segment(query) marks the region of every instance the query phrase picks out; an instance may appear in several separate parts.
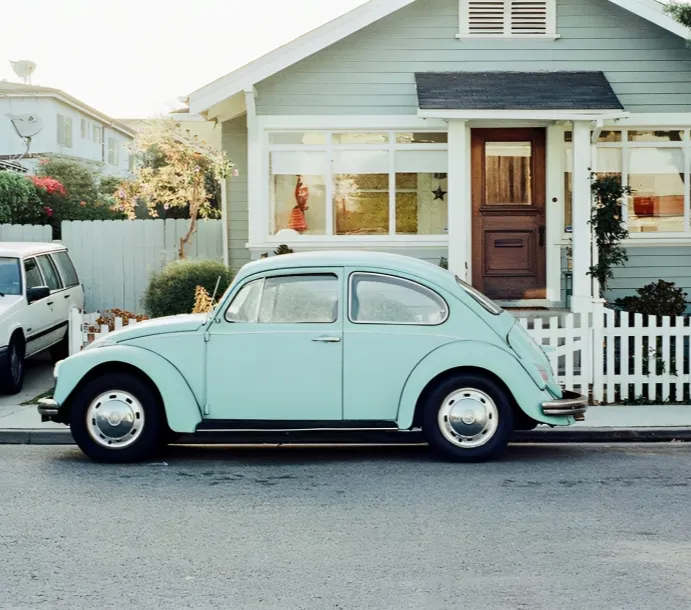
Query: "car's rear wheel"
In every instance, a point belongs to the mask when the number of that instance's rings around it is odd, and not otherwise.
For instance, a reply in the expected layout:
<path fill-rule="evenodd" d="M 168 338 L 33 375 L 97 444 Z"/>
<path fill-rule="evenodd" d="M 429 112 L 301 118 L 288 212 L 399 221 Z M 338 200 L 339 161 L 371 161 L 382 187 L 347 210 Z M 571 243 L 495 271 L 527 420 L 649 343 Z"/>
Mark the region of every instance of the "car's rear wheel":
<path fill-rule="evenodd" d="M 162 407 L 150 385 L 136 376 L 125 373 L 107 373 L 89 382 L 80 389 L 72 402 L 70 412 L 70 427 L 75 441 L 86 455 L 97 461 L 115 463 L 140 461 L 152 457 L 162 446 L 164 433 L 167 428 Z"/>
<path fill-rule="evenodd" d="M 19 393 L 23 388 L 25 369 L 25 349 L 23 339 L 16 333 L 10 341 L 5 362 L 3 368 L 0 372 L 0 393 L 11 395 Z"/>
<path fill-rule="evenodd" d="M 423 407 L 423 431 L 430 446 L 436 453 L 449 460 L 461 462 L 485 461 L 496 458 L 506 449 L 513 430 L 514 413 L 505 390 L 491 378 L 475 374 L 458 374 L 443 381 L 430 393 Z"/>

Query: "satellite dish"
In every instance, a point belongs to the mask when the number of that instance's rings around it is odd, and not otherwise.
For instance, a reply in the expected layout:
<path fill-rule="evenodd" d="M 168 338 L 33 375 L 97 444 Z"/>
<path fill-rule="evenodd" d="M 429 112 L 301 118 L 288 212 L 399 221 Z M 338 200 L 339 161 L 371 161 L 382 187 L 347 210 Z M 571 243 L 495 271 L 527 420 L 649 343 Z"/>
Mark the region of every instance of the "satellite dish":
<path fill-rule="evenodd" d="M 30 84 L 31 80 L 31 76 L 37 67 L 36 63 L 32 61 L 28 60 L 21 60 L 17 61 L 10 61 L 13 69 L 16 75 L 26 83 Z"/>
<path fill-rule="evenodd" d="M 44 125 L 43 120 L 35 114 L 26 114 L 16 115 L 8 113 L 6 115 L 12 123 L 19 136 L 24 139 L 33 137 L 43 129 Z"/>

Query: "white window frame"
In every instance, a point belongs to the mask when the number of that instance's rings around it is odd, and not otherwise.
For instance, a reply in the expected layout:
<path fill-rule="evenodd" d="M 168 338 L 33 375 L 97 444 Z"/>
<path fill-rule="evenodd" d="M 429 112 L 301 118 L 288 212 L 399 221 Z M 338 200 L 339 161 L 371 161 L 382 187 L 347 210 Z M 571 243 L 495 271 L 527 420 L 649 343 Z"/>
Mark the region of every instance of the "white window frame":
<path fill-rule="evenodd" d="M 371 245 L 378 242 L 391 244 L 398 242 L 422 245 L 446 246 L 448 242 L 448 228 L 446 233 L 434 235 L 396 234 L 396 208 L 395 169 L 396 152 L 402 150 L 433 151 L 444 151 L 448 153 L 448 143 L 400 144 L 396 142 L 396 133 L 448 133 L 448 125 L 441 121 L 432 125 L 426 124 L 408 127 L 384 128 L 375 128 L 371 126 L 364 128 L 349 127 L 323 128 L 312 126 L 300 128 L 267 127 L 263 132 L 263 137 L 262 206 L 262 239 L 266 244 L 277 245 L 285 243 L 285 237 L 271 234 L 270 228 L 273 223 L 274 210 L 271 194 L 270 155 L 274 152 L 323 152 L 329 165 L 326 177 L 326 235 L 303 235 L 296 237 L 293 241 L 307 244 L 324 243 L 336 244 L 347 242 L 358 242 Z M 339 235 L 333 232 L 333 191 L 332 152 L 341 150 L 350 151 L 378 150 L 387 151 L 389 155 L 389 229 L 387 234 L 369 235 Z M 306 133 L 308 132 L 323 133 L 326 138 L 324 145 L 269 144 L 270 135 L 278 133 Z M 333 135 L 340 133 L 387 133 L 389 137 L 388 143 L 374 144 L 333 144 Z"/>
<path fill-rule="evenodd" d="M 593 146 L 592 172 L 598 172 L 596 150 L 601 149 L 617 149 L 621 151 L 622 170 L 621 179 L 624 186 L 629 185 L 629 150 L 637 148 L 666 148 L 682 150 L 684 157 L 684 230 L 676 232 L 632 232 L 624 243 L 633 244 L 633 242 L 671 242 L 676 240 L 691 243 L 691 130 L 690 126 L 652 125 L 628 126 L 604 125 L 601 130 L 621 132 L 621 142 L 596 142 Z M 649 141 L 645 142 L 632 142 L 627 139 L 630 131 L 682 131 L 682 142 Z M 628 214 L 632 199 L 628 198 L 623 210 L 624 223 L 627 227 Z M 565 206 L 560 206 L 562 218 L 561 223 L 562 228 L 566 225 Z M 561 159 L 565 159 L 565 151 L 573 145 L 569 142 L 564 142 L 564 152 Z M 564 231 L 563 238 L 566 243 L 570 238 L 571 234 Z M 565 166 L 563 174 L 573 169 Z"/>
<path fill-rule="evenodd" d="M 57 116 L 57 141 L 58 145 L 68 148 L 73 148 L 73 128 L 72 117 L 59 113 Z"/>
<path fill-rule="evenodd" d="M 102 144 L 103 140 L 103 130 L 101 125 L 92 124 L 92 138 L 94 142 L 98 144 Z"/>
<path fill-rule="evenodd" d="M 89 139 L 90 124 L 88 120 L 84 118 L 80 118 L 80 135 L 81 139 Z"/>
<path fill-rule="evenodd" d="M 109 165 L 116 166 L 120 166 L 119 141 L 113 136 L 109 136 L 107 139 L 107 161 Z"/>
<path fill-rule="evenodd" d="M 470 28 L 470 3 L 475 0 L 459 0 L 459 32 L 456 37 L 460 39 L 533 39 L 554 40 L 560 38 L 557 32 L 556 7 L 556 0 L 544 0 L 546 5 L 546 33 L 542 34 L 520 34 L 512 32 L 511 13 L 511 3 L 517 0 L 496 0 L 503 1 L 504 7 L 504 25 L 502 34 L 481 33 L 477 34 L 471 33 Z"/>

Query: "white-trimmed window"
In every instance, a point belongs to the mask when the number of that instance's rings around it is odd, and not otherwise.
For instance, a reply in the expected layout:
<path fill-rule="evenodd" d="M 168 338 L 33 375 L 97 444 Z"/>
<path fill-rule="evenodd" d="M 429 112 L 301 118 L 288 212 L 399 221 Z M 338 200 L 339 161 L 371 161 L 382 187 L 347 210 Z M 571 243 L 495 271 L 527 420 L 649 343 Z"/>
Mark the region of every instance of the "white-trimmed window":
<path fill-rule="evenodd" d="M 57 141 L 58 145 L 70 148 L 72 147 L 72 132 L 73 128 L 72 123 L 72 118 L 58 113 L 57 118 Z"/>
<path fill-rule="evenodd" d="M 89 135 L 89 123 L 86 119 L 82 118 L 80 121 L 80 135 L 81 139 L 88 139 Z"/>
<path fill-rule="evenodd" d="M 92 140 L 98 144 L 102 144 L 102 130 L 101 126 L 97 125 L 93 125 L 92 128 Z"/>
<path fill-rule="evenodd" d="M 553 38 L 557 37 L 556 26 L 556 0 L 460 0 L 459 14 L 460 18 L 459 38 L 466 38 L 478 37 L 483 38 L 504 37 L 529 38 L 542 37 Z"/>
<path fill-rule="evenodd" d="M 109 165 L 118 166 L 120 162 L 120 156 L 119 143 L 115 137 L 108 137 L 107 144 L 107 161 Z"/>
<path fill-rule="evenodd" d="M 323 131 L 303 132 L 272 132 L 268 134 L 269 203 L 270 208 L 268 234 L 272 236 L 287 230 L 305 236 L 347 236 L 408 235 L 442 236 L 447 233 L 448 205 L 448 134 L 444 132 L 403 132 L 389 131 L 367 132 Z"/>
<path fill-rule="evenodd" d="M 596 144 L 593 170 L 597 176 L 615 176 L 634 190 L 624 210 L 624 219 L 631 236 L 645 234 L 674 234 L 690 232 L 689 213 L 691 202 L 691 192 L 689 188 L 689 170 L 691 163 L 691 142 L 688 129 L 660 128 L 641 127 L 637 128 L 602 131 Z M 565 230 L 570 233 L 572 158 L 571 131 L 565 134 Z"/>

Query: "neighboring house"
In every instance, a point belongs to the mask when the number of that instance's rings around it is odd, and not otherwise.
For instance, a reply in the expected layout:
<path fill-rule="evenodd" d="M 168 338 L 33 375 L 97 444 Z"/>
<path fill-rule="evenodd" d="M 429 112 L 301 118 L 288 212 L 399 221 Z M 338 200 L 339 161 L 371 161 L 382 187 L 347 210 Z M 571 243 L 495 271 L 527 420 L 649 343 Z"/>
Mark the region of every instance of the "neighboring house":
<path fill-rule="evenodd" d="M 37 117 L 43 122 L 43 129 L 32 138 L 29 153 L 18 162 L 33 173 L 40 157 L 47 156 L 66 158 L 84 162 L 105 175 L 125 175 L 129 173 L 130 163 L 127 147 L 133 140 L 134 134 L 131 129 L 58 89 L 6 82 L 0 82 L 0 160 L 15 162 L 26 150 L 25 142 L 18 134 L 8 115 L 29 115 Z"/>
<path fill-rule="evenodd" d="M 220 150 L 222 145 L 221 130 L 221 124 L 214 121 L 208 121 L 203 116 L 189 114 L 188 110 L 184 109 L 169 114 L 164 120 L 173 120 L 179 124 L 180 131 L 185 134 L 190 138 L 201 142 L 205 142 L 217 149 Z M 133 131 L 138 132 L 142 127 L 146 123 L 157 119 L 119 119 L 120 122 L 125 125 Z"/>
<path fill-rule="evenodd" d="M 227 208 L 229 262 L 234 268 L 284 243 L 298 250 L 344 248 L 375 249 L 408 254 L 436 262 L 447 256 L 450 269 L 502 303 L 517 306 L 563 306 L 569 291 L 574 311 L 589 311 L 597 292 L 591 280 L 590 171 L 615 174 L 636 190 L 627 207 L 629 264 L 616 270 L 609 297 L 622 296 L 658 278 L 674 281 L 691 293 L 691 245 L 689 167 L 691 156 L 691 49 L 685 44 L 691 32 L 667 16 L 659 3 L 649 0 L 374 0 L 189 95 L 189 111 L 222 123 L 224 149 L 240 169 L 240 177 L 229 180 Z M 566 278 L 568 251 L 572 253 L 572 278 Z"/>

